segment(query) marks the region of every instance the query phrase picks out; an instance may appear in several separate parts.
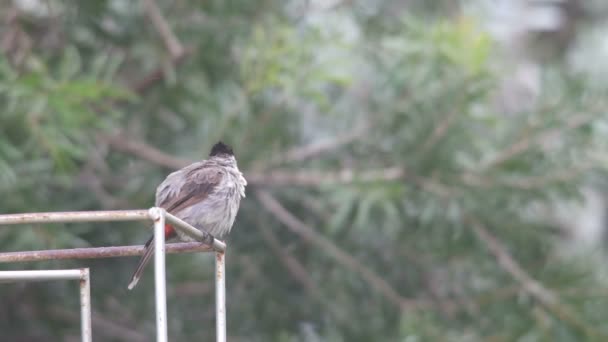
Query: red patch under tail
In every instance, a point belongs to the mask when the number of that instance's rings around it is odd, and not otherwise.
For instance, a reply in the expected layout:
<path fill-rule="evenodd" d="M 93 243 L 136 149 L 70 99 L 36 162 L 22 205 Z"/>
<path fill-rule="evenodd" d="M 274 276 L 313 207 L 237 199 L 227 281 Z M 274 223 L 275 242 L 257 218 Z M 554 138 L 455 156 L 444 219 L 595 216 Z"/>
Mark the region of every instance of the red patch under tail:
<path fill-rule="evenodd" d="M 174 228 L 169 224 L 165 224 L 165 239 L 169 239 L 176 236 L 176 233 Z"/>

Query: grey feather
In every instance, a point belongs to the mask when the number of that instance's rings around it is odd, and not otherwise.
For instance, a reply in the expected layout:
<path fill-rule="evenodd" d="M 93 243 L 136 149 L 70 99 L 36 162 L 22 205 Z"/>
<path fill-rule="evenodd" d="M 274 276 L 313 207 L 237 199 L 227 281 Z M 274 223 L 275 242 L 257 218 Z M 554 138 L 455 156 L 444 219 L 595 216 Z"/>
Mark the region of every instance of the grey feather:
<path fill-rule="evenodd" d="M 188 166 L 178 171 L 171 173 L 158 187 L 156 193 L 156 205 L 165 208 L 171 213 L 198 228 L 206 231 L 217 238 L 221 238 L 230 232 L 240 205 L 241 198 L 245 196 L 245 188 L 247 182 L 238 168 L 234 156 L 220 155 Z M 177 231 L 179 238 L 184 241 L 192 241 L 189 237 Z"/>

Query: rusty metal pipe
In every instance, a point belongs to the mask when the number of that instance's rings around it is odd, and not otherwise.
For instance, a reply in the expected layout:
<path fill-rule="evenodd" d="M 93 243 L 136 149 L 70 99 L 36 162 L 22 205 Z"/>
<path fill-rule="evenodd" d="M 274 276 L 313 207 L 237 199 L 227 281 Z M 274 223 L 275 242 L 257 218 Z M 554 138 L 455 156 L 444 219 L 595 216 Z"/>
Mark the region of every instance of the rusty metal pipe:
<path fill-rule="evenodd" d="M 82 259 L 89 259 L 106 258 L 136 256 L 142 255 L 144 250 L 144 245 L 132 245 L 128 246 L 98 247 L 84 248 L 62 249 L 50 250 L 28 251 L 8 252 L 0 253 L 0 263 L 25 262 L 49 260 Z M 166 245 L 166 252 L 171 253 L 212 252 L 214 247 L 198 242 L 188 242 L 186 243 L 171 243 Z"/>

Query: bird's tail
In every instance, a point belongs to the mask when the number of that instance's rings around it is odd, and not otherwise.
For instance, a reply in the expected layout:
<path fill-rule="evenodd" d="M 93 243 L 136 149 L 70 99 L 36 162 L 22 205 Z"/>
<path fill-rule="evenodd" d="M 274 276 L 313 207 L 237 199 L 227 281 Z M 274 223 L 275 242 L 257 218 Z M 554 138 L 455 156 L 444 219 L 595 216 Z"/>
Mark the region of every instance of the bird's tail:
<path fill-rule="evenodd" d="M 128 286 L 128 289 L 131 290 L 136 286 L 144 271 L 146 266 L 149 262 L 154 253 L 153 243 L 154 239 L 154 235 L 145 243 L 145 250 L 143 256 L 142 256 Z"/>
<path fill-rule="evenodd" d="M 154 239 L 154 235 L 145 243 L 145 249 L 144 253 L 141 258 L 128 286 L 128 289 L 131 290 L 135 287 L 140 279 L 142 274 L 154 253 L 154 244 L 153 246 Z M 169 225 L 165 225 L 165 238 L 168 239 L 175 236 L 175 230 Z"/>

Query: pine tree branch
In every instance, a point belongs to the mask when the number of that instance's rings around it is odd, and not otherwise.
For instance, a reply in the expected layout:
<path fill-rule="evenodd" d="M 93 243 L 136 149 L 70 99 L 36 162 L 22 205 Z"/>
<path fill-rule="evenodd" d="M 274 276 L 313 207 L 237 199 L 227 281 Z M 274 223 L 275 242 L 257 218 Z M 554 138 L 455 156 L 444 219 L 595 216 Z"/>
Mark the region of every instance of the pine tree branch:
<path fill-rule="evenodd" d="M 514 143 L 500 152 L 491 160 L 477 170 L 463 173 L 460 177 L 464 184 L 471 186 L 476 186 L 489 188 L 491 187 L 502 186 L 524 190 L 531 190 L 540 188 L 552 183 L 569 181 L 594 168 L 597 163 L 597 158 L 593 156 L 590 160 L 585 161 L 567 169 L 559 169 L 554 172 L 541 176 L 520 177 L 515 179 L 504 179 L 494 180 L 483 175 L 483 172 L 501 165 L 526 152 L 535 146 L 549 145 L 553 141 L 559 140 L 566 131 L 576 129 L 589 123 L 596 119 L 596 115 L 588 115 L 578 114 L 567 119 L 564 127 L 549 129 L 532 136 L 528 136 Z"/>
<path fill-rule="evenodd" d="M 347 183 L 357 181 L 392 181 L 407 178 L 427 191 L 445 199 L 451 198 L 452 191 L 441 184 L 412 174 L 407 174 L 401 166 L 379 170 L 375 170 L 356 173 L 350 169 L 334 172 L 300 171 L 296 172 L 284 171 L 272 171 L 268 173 L 245 173 L 251 184 L 260 185 L 306 185 L 313 186 L 328 183 Z M 264 206 L 292 231 L 329 253 L 336 260 L 350 269 L 362 275 L 363 279 L 376 289 L 386 298 L 404 310 L 414 310 L 433 306 L 428 300 L 404 298 L 382 278 L 331 242 L 303 223 L 290 213 L 266 191 L 258 190 L 255 194 Z M 601 334 L 580 320 L 571 310 L 560 303 L 555 295 L 527 274 L 513 259 L 502 244 L 481 225 L 477 222 L 473 225 L 475 233 L 486 245 L 488 249 L 497 259 L 500 265 L 522 285 L 523 289 L 560 318 L 572 324 L 591 336 L 601 336 Z M 123 139 L 112 138 L 108 140 L 111 146 L 117 150 L 130 153 L 153 163 L 175 169 L 183 167 L 188 161 L 173 157 L 146 144 Z M 580 120 L 573 124 L 583 124 Z"/>
<path fill-rule="evenodd" d="M 435 126 L 432 132 L 427 139 L 422 145 L 420 149 L 416 152 L 419 154 L 425 153 L 429 150 L 439 141 L 446 135 L 449 128 L 453 122 L 458 113 L 457 111 L 451 111 Z"/>
<path fill-rule="evenodd" d="M 540 282 L 531 277 L 513 258 L 509 253 L 507 249 L 495 236 L 491 234 L 481 222 L 469 216 L 467 219 L 476 235 L 484 244 L 497 260 L 499 265 L 517 281 L 521 284 L 523 290 L 545 307 L 552 313 L 564 321 L 579 329 L 589 337 L 598 338 L 606 340 L 608 336 L 599 331 L 581 319 L 567 306 L 559 301 L 558 296 L 552 291 L 543 286 Z"/>
<path fill-rule="evenodd" d="M 555 183 L 562 183 L 570 181 L 582 176 L 586 172 L 591 170 L 597 166 L 597 162 L 588 161 L 584 161 L 570 168 L 564 169 L 558 169 L 551 173 L 541 176 L 524 176 L 516 178 L 506 179 L 495 179 L 485 178 L 479 175 L 468 173 L 462 174 L 462 180 L 466 185 L 487 188 L 498 187 L 502 186 L 515 189 L 524 190 L 532 190 L 537 189 L 551 185 Z"/>
<path fill-rule="evenodd" d="M 298 219 L 276 200 L 268 191 L 259 190 L 254 193 L 266 210 L 271 213 L 282 223 L 294 233 L 313 244 L 318 248 L 331 256 L 338 262 L 347 268 L 361 275 L 364 280 L 373 288 L 383 295 L 389 302 L 398 306 L 401 310 L 410 311 L 417 308 L 417 301 L 403 297 L 384 279 L 374 272 L 373 270 L 362 264 L 351 255 L 340 248 L 332 242 L 315 231 L 314 229 Z"/>
<path fill-rule="evenodd" d="M 485 170 L 499 166 L 527 151 L 534 146 L 543 145 L 560 138 L 563 133 L 567 130 L 572 130 L 586 125 L 598 117 L 594 115 L 588 115 L 578 114 L 570 117 L 566 122 L 564 127 L 549 129 L 533 136 L 526 137 L 516 142 L 499 153 L 490 161 L 483 166 L 480 170 Z"/>
<path fill-rule="evenodd" d="M 442 198 L 446 198 L 454 195 L 455 190 L 433 180 L 419 176 L 407 171 L 403 167 L 394 166 L 380 169 L 357 171 L 350 169 L 344 169 L 336 171 L 324 171 L 312 170 L 298 171 L 277 169 L 266 172 L 248 171 L 244 172 L 249 183 L 257 185 L 270 186 L 320 186 L 324 184 L 346 184 L 358 182 L 383 182 L 407 180 Z M 595 162 L 583 162 L 570 169 L 561 169 L 549 174 L 542 176 L 521 177 L 516 179 L 492 180 L 475 173 L 466 173 L 461 176 L 462 181 L 469 186 L 491 187 L 502 186 L 524 190 L 533 190 L 547 185 L 551 183 L 568 181 L 595 167 Z M 129 139 L 121 135 L 112 136 L 100 134 L 100 140 L 108 144 L 115 150 L 131 154 L 149 162 L 172 169 L 179 169 L 194 161 L 177 158 L 141 141 Z"/>
<path fill-rule="evenodd" d="M 278 259 L 297 282 L 300 283 L 308 295 L 324 307 L 327 312 L 331 314 L 334 318 L 344 324 L 341 313 L 333 306 L 327 305 L 327 301 L 322 295 L 320 288 L 310 276 L 309 273 L 298 259 L 285 250 L 276 236 L 264 224 L 258 223 L 256 226 L 260 232 L 262 237 L 269 246 L 272 251 L 277 255 Z"/>
<path fill-rule="evenodd" d="M 522 285 L 523 289 L 529 294 L 540 302 L 546 305 L 551 306 L 557 303 L 557 296 L 551 291 L 547 289 L 539 282 L 534 279 L 529 275 L 523 269 L 511 256 L 508 252 L 506 247 L 479 222 L 475 219 L 469 218 L 469 221 L 476 236 L 483 242 L 486 247 L 494 256 L 497 260 L 500 266 Z"/>

